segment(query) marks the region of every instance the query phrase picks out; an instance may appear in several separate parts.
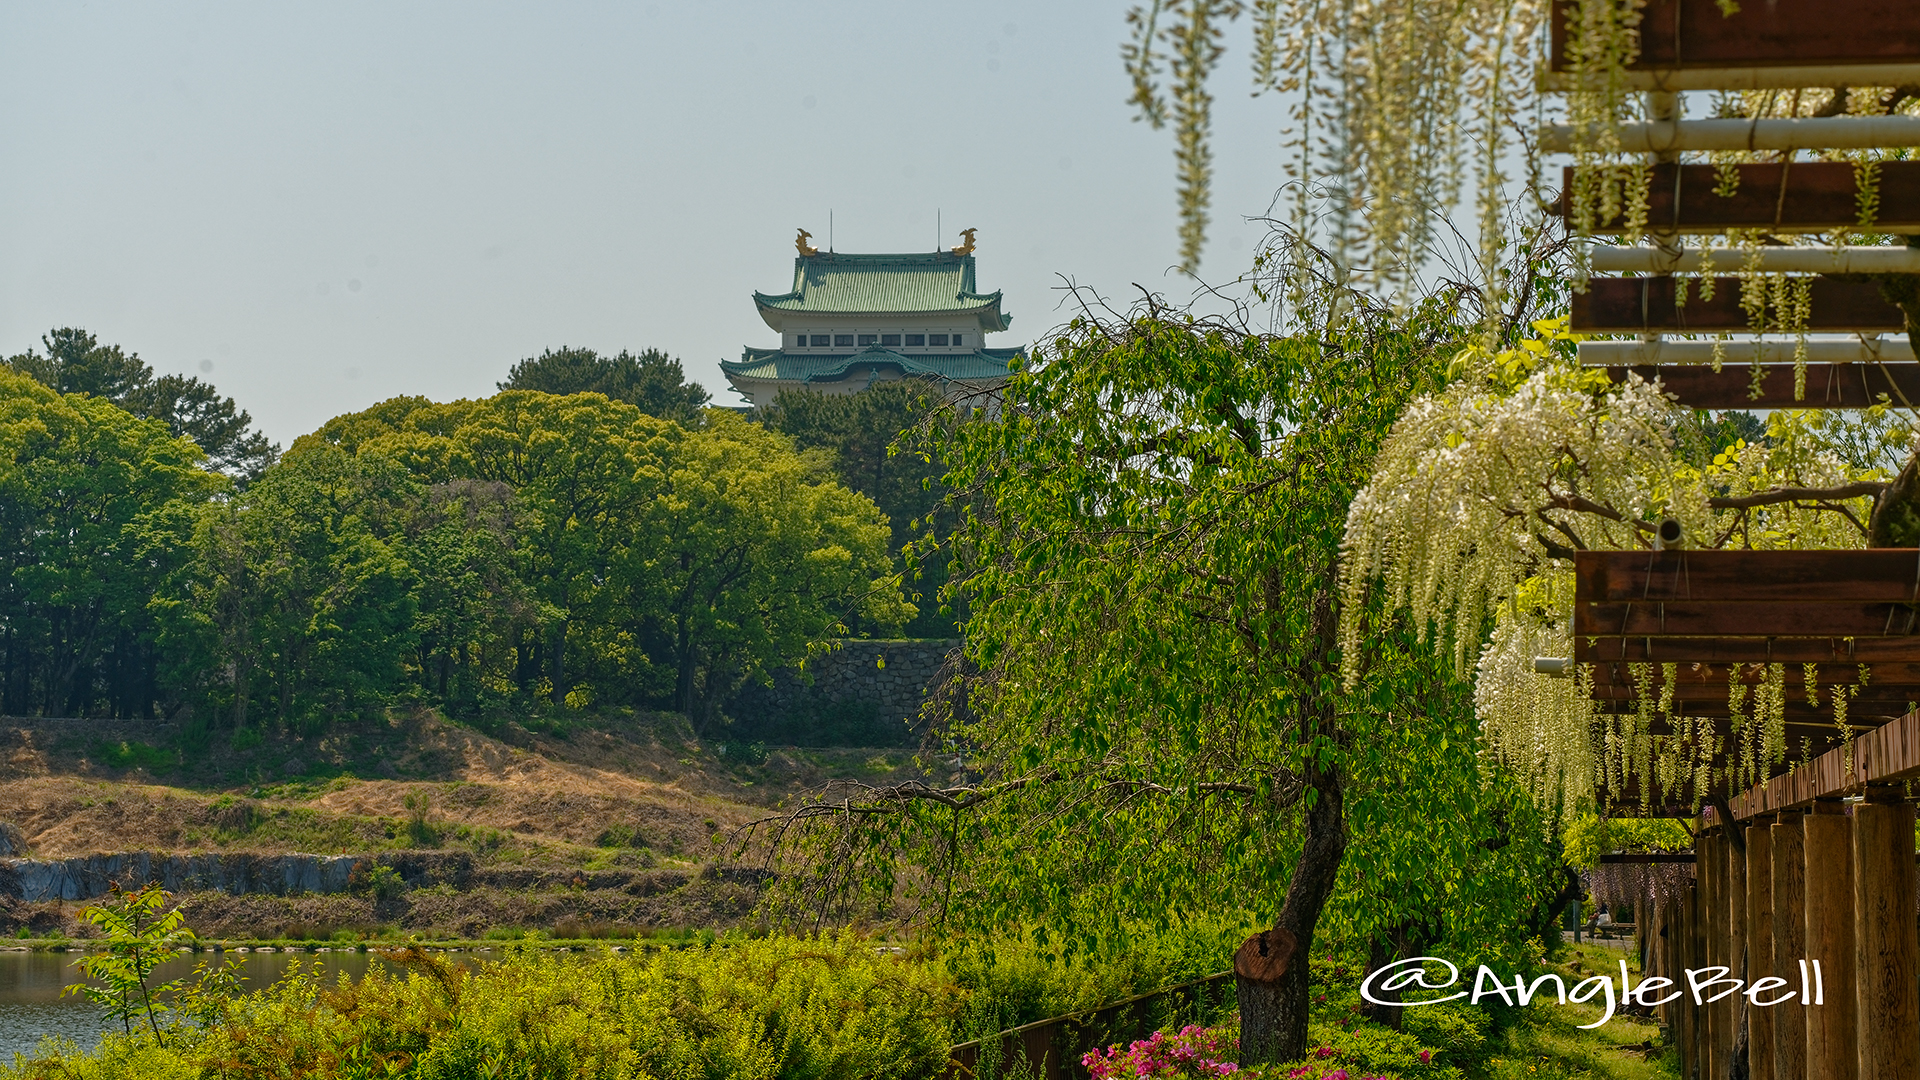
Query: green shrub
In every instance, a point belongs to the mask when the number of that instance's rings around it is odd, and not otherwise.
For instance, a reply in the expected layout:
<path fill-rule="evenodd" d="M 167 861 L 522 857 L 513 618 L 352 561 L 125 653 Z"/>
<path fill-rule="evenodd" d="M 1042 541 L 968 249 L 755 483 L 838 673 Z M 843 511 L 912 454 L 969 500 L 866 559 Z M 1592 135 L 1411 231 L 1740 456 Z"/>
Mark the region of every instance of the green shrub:
<path fill-rule="evenodd" d="M 105 765 L 115 768 L 141 767 L 155 772 L 174 769 L 181 763 L 181 754 L 178 748 L 150 745 L 145 743 L 122 740 L 118 742 L 98 742 L 94 748 L 94 755 Z"/>
<path fill-rule="evenodd" d="M 438 827 L 429 822 L 427 816 L 431 806 L 431 798 L 424 792 L 411 792 L 404 797 L 403 804 L 409 813 L 406 829 L 406 836 L 416 847 L 431 848 L 439 846 L 441 837 Z"/>
<path fill-rule="evenodd" d="M 1483 1071 L 1492 1053 L 1493 1043 L 1490 1037 L 1492 1019 L 1485 1010 L 1451 1003 L 1443 1003 L 1403 1010 L 1403 1028 L 1409 1034 L 1417 1037 L 1422 1044 L 1435 1050 L 1436 1059 L 1471 1073 Z"/>
<path fill-rule="evenodd" d="M 603 848 L 628 848 L 641 846 L 644 842 L 638 830 L 630 824 L 616 823 L 603 830 L 596 838 L 596 845 Z"/>
<path fill-rule="evenodd" d="M 392 866 L 359 864 L 355 866 L 350 876 L 349 885 L 354 890 L 383 901 L 397 899 L 406 892 L 406 884 L 400 874 Z"/>
<path fill-rule="evenodd" d="M 942 964 L 967 997 L 960 1033 L 967 1040 L 1034 1021 L 1084 1010 L 1221 972 L 1241 932 L 1237 927 L 1188 927 L 1180 932 L 1158 932 L 1143 926 L 1118 953 L 1070 960 L 1054 956 L 1034 942 L 1007 938 L 971 944 L 944 957 Z M 1176 1029 L 1188 1023 L 1215 1024 L 1233 1015 L 1230 987 L 1221 989 L 1206 1001 L 1175 1007 L 1153 1021 Z"/>
<path fill-rule="evenodd" d="M 714 947 L 619 955 L 575 956 L 512 948 L 502 960 L 462 969 L 413 947 L 393 955 L 406 970 L 396 974 L 376 968 L 357 984 L 325 985 L 306 967 L 269 989 L 237 999 L 223 1024 L 175 1029 L 168 1038 L 111 1036 L 94 1055 L 44 1045 L 40 1056 L 0 1072 L 0 1080 L 59 1076 L 87 1080 L 140 1076 L 309 1077 L 388 1075 L 397 1067 L 422 1080 L 478 1077 L 673 1077 L 694 1080 L 855 1077 L 896 1080 L 931 1074 L 945 1059 L 955 992 L 931 967 L 881 953 L 850 934 L 837 938 L 780 938 Z"/>
<path fill-rule="evenodd" d="M 1463 1080 L 1462 1070 L 1443 1061 L 1443 1055 L 1412 1032 L 1401 1032 L 1363 1021 L 1348 1027 L 1317 1019 L 1309 1024 L 1309 1040 L 1311 1048 L 1304 1059 L 1248 1071 L 1250 1080 L 1325 1080 L 1342 1071 L 1352 1080 L 1381 1077 L 1391 1080 Z"/>

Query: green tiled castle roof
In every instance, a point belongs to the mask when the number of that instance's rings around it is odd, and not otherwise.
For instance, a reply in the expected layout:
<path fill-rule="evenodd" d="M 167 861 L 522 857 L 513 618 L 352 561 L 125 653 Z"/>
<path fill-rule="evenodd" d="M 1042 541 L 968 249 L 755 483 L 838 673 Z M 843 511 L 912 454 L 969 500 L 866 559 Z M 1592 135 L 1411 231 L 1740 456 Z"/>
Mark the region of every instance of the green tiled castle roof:
<path fill-rule="evenodd" d="M 796 257 L 792 290 L 784 294 L 753 293 L 756 304 L 763 309 L 794 313 L 891 315 L 912 313 L 973 314 L 985 316 L 984 330 L 1004 330 L 1011 318 L 998 310 L 1002 293 L 981 294 L 975 291 L 975 257 L 935 252 L 908 254 L 822 254 Z"/>
<path fill-rule="evenodd" d="M 1010 364 L 1024 352 L 1020 349 L 981 349 L 970 353 L 910 356 L 876 346 L 852 353 L 813 356 L 788 354 L 778 349 L 745 348 L 741 361 L 721 361 L 722 370 L 728 377 L 803 382 L 838 382 L 851 376 L 856 367 L 893 367 L 907 375 L 954 380 L 985 380 L 1007 376 Z"/>

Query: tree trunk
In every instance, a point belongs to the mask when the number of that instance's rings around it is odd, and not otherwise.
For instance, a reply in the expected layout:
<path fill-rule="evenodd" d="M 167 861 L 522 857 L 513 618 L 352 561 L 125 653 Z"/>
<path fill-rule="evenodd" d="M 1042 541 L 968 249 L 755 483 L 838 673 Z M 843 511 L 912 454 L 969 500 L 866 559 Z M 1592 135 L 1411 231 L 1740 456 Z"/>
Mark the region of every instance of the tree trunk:
<path fill-rule="evenodd" d="M 234 683 L 235 695 L 233 719 L 233 728 L 237 731 L 245 729 L 247 720 L 250 666 L 244 658 L 236 658 L 234 670 Z"/>
<path fill-rule="evenodd" d="M 1279 1002 L 1283 992 L 1281 984 L 1261 982 L 1237 976 L 1236 985 L 1241 1030 L 1239 1061 L 1243 1067 L 1258 1062 L 1276 1061 L 1300 1055 L 1283 1055 L 1270 1042 L 1260 1040 L 1280 1031 L 1284 1023 Z"/>
<path fill-rule="evenodd" d="M 1405 951 L 1403 947 L 1406 937 L 1403 927 L 1397 928 L 1392 941 L 1385 934 L 1376 934 L 1371 942 L 1365 976 L 1369 976 L 1394 962 Z M 1396 1003 L 1400 1000 L 1400 991 L 1380 989 L 1373 992 L 1381 999 L 1395 1004 L 1381 1005 L 1363 1002 L 1362 1012 L 1375 1022 L 1396 1031 L 1402 1028 L 1403 1008 Z"/>
<path fill-rule="evenodd" d="M 557 705 L 564 704 L 567 693 L 567 689 L 564 679 L 564 655 L 568 624 L 568 620 L 561 620 L 556 625 L 550 637 L 549 648 L 549 658 L 551 687 L 550 700 Z"/>
<path fill-rule="evenodd" d="M 1262 984 L 1241 1000 L 1241 1065 L 1292 1060 L 1306 1054 L 1309 1007 L 1309 961 L 1316 923 L 1332 892 L 1346 844 L 1343 779 L 1337 766 L 1320 765 L 1309 755 L 1305 769 L 1304 842 L 1273 932 L 1292 942 L 1291 958 L 1275 982 Z M 1310 686 L 1331 668 L 1335 626 L 1332 593 L 1323 590 L 1315 595 L 1306 657 L 1299 675 Z M 1317 697 L 1303 708 L 1300 721 L 1302 747 L 1310 749 L 1322 739 L 1338 740 L 1333 700 Z"/>
<path fill-rule="evenodd" d="M 694 706 L 695 672 L 694 654 L 690 639 L 690 630 L 687 618 L 683 615 L 677 619 L 676 640 L 678 666 L 676 682 L 676 696 L 681 710 L 688 720 L 697 729 Z"/>

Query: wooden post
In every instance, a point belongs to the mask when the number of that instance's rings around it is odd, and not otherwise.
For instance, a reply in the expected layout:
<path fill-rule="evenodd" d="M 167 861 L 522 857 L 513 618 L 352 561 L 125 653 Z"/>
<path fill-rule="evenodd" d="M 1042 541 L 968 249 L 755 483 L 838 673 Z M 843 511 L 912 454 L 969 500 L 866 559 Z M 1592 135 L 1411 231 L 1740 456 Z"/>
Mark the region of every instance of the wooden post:
<path fill-rule="evenodd" d="M 1868 801 L 1854 807 L 1853 825 L 1855 972 L 1858 983 L 1858 1080 L 1916 1080 L 1920 1075 L 1920 941 L 1916 941 L 1915 814 L 1912 804 L 1896 800 L 1900 796 L 1889 789 L 1869 788 Z"/>
<path fill-rule="evenodd" d="M 1682 916 L 1683 933 L 1677 963 L 1678 969 L 1701 966 L 1704 940 L 1699 913 L 1703 910 L 1701 885 L 1696 862 L 1696 877 L 1687 890 Z M 1686 1035 L 1683 1080 L 1703 1078 L 1705 1067 L 1705 1035 L 1704 1010 L 1697 1007 L 1689 996 L 1683 996 L 1679 1002 Z"/>
<path fill-rule="evenodd" d="M 1806 956 L 1804 896 L 1804 854 L 1802 844 L 1801 814 L 1786 815 L 1769 828 L 1772 853 L 1772 938 L 1773 964 L 1776 974 L 1797 986 L 1798 962 Z M 1805 1003 L 1796 998 L 1793 1002 L 1772 1007 L 1774 1048 L 1773 1052 L 1774 1080 L 1805 1080 L 1807 1075 L 1806 1052 L 1807 1020 Z M 1756 1074 L 1754 1080 L 1767 1080 Z"/>
<path fill-rule="evenodd" d="M 1723 823 L 1727 853 L 1726 900 L 1728 919 L 1726 965 L 1731 968 L 1731 977 L 1748 982 L 1747 937 L 1747 918 L 1748 898 L 1744 827 L 1730 819 Z M 1725 1009 L 1728 1053 L 1719 1076 L 1731 1076 L 1736 1049 L 1740 1049 L 1740 1029 L 1746 1021 L 1745 998 L 1735 993 L 1719 1003 Z"/>
<path fill-rule="evenodd" d="M 1747 887 L 1746 891 L 1747 979 L 1748 986 L 1761 977 L 1780 975 L 1774 968 L 1772 941 L 1771 848 L 1770 825 L 1760 822 L 1745 829 Z M 1773 1018 L 1776 1007 L 1765 1008 L 1748 1005 L 1747 1010 L 1749 1029 L 1749 1077 L 1759 1080 L 1773 1077 Z"/>
<path fill-rule="evenodd" d="M 1673 915 L 1674 901 L 1671 895 L 1660 899 L 1652 905 L 1651 920 L 1648 930 L 1650 959 L 1646 971 L 1649 977 L 1657 976 L 1671 979 L 1671 942 L 1674 931 Z M 1675 1010 L 1672 1002 L 1657 1007 L 1656 1016 L 1663 1029 L 1663 1041 L 1668 1045 L 1676 1045 L 1678 1041 L 1677 1027 L 1674 1023 Z"/>
<path fill-rule="evenodd" d="M 1809 964 L 1817 960 L 1821 966 L 1819 985 L 1824 988 L 1824 1004 L 1818 996 L 1807 1010 L 1807 1080 L 1857 1080 L 1856 1004 L 1854 963 L 1852 823 L 1838 799 L 1822 799 L 1802 821 L 1805 874 L 1806 947 Z"/>
<path fill-rule="evenodd" d="M 1653 910 L 1653 906 L 1645 897 L 1636 897 L 1632 906 L 1634 921 L 1633 944 L 1637 962 L 1643 974 L 1649 973 L 1654 962 L 1649 950 L 1649 933 Z"/>
<path fill-rule="evenodd" d="M 1693 948 L 1688 967 L 1706 967 L 1713 962 L 1713 855 L 1716 846 L 1710 831 L 1695 846 L 1696 853 L 1693 868 Z M 1713 1010 L 1701 1005 L 1694 1005 L 1691 994 L 1687 1001 L 1693 1008 L 1693 1075 L 1702 1080 L 1709 1080 L 1713 1074 Z"/>
<path fill-rule="evenodd" d="M 1683 969 L 1691 964 L 1693 941 L 1693 911 L 1696 903 L 1697 885 L 1690 881 L 1674 901 L 1669 933 L 1671 968 L 1676 974 L 1667 976 L 1675 979 L 1675 989 L 1685 989 Z M 1692 1080 L 1699 1059 L 1697 1045 L 1697 1012 L 1692 1006 L 1690 999 L 1683 995 L 1667 1006 L 1675 1040 L 1681 1055 L 1680 1080 Z"/>
<path fill-rule="evenodd" d="M 1730 861 L 1730 844 L 1724 827 L 1717 825 L 1711 834 L 1711 857 L 1707 874 L 1711 885 L 1708 897 L 1709 907 L 1706 920 L 1707 965 L 1733 969 L 1738 964 L 1728 956 L 1731 938 L 1729 893 Z M 1709 1043 L 1705 1057 L 1708 1067 L 1707 1080 L 1728 1080 L 1733 1034 L 1732 1028 L 1733 1010 L 1730 997 L 1706 1005 Z"/>

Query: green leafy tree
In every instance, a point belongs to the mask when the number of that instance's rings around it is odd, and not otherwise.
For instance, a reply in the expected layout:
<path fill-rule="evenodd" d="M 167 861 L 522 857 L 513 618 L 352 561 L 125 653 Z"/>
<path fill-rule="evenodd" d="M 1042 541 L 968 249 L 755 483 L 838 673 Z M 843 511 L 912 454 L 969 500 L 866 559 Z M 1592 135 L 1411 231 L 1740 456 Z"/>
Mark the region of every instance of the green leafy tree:
<path fill-rule="evenodd" d="M 656 349 L 646 349 L 636 355 L 625 350 L 614 356 L 603 356 L 592 349 L 561 347 L 515 363 L 506 380 L 498 384 L 499 390 L 529 390 L 558 395 L 596 393 L 637 406 L 649 415 L 690 425 L 697 425 L 711 396 L 698 384 L 686 382 L 680 361 Z"/>
<path fill-rule="evenodd" d="M 561 396 L 513 389 L 494 396 L 465 415 L 449 436 L 449 475 L 507 484 L 514 490 L 524 513 L 516 552 L 523 577 L 545 607 L 540 658 L 553 703 L 562 703 L 576 684 L 569 672 L 588 665 L 568 665 L 570 645 L 606 623 L 617 591 L 610 579 L 626 548 L 637 540 L 638 515 L 662 488 L 673 452 L 687 434 L 679 425 L 644 414 L 638 407 L 596 394 Z"/>
<path fill-rule="evenodd" d="M 111 1019 L 123 1023 L 123 1033 L 131 1035 L 136 1023 L 144 1022 L 156 1039 L 164 1038 L 158 1018 L 169 1009 L 167 999 L 178 994 L 185 986 L 183 978 L 155 984 L 151 981 L 154 971 L 180 947 L 196 940 L 179 907 L 167 908 L 168 894 L 156 884 L 128 893 L 115 886 L 107 903 L 85 907 L 79 915 L 104 933 L 106 950 L 90 953 L 75 964 L 84 974 L 104 985 L 72 984 L 62 993 L 84 995 Z"/>
<path fill-rule="evenodd" d="M 538 629 L 541 607 L 532 589 L 516 574 L 515 559 L 521 514 L 515 492 L 502 482 L 454 480 L 425 487 L 421 501 L 407 516 L 397 550 L 416 573 L 414 637 L 417 655 L 412 662 L 422 687 L 448 706 L 473 708 L 490 696 L 489 675 L 510 671 L 510 652 L 523 633 Z"/>
<path fill-rule="evenodd" d="M 1342 523 L 1382 441 L 1410 396 L 1439 384 L 1464 333 L 1457 295 L 1434 299 L 1404 317 L 1331 289 L 1318 305 L 1293 313 L 1296 333 L 1278 337 L 1145 304 L 1120 323 L 1081 318 L 1012 379 L 992 410 L 935 424 L 932 437 L 963 517 L 953 539 L 956 590 L 970 601 L 966 648 L 981 672 L 951 733 L 961 772 L 946 784 L 836 791 L 785 816 L 815 822 L 825 858 L 791 884 L 817 914 L 839 904 L 885 902 L 903 882 L 919 888 L 915 900 L 962 930 L 1035 924 L 1070 948 L 1122 949 L 1130 927 L 1235 913 L 1271 927 L 1269 944 L 1293 955 L 1277 986 L 1242 993 L 1242 1047 L 1249 1060 L 1298 1058 L 1306 1048 L 1307 958 L 1327 913 L 1349 943 L 1379 937 L 1397 948 L 1459 927 L 1502 930 L 1491 946 L 1517 951 L 1514 930 L 1553 880 L 1554 863 L 1529 836 L 1529 804 L 1508 786 L 1503 797 L 1472 797 L 1496 779 L 1479 773 L 1465 692 L 1404 624 L 1372 612 L 1355 685 L 1342 685 L 1336 634 Z M 1430 806 L 1404 797 L 1406 787 L 1437 797 Z M 909 876 L 894 861 L 903 853 L 922 868 Z M 1343 875 L 1351 851 L 1360 872 Z"/>
<path fill-rule="evenodd" d="M 91 395 L 110 401 L 138 417 L 162 421 L 174 435 L 190 439 L 203 449 L 215 468 L 243 481 L 255 479 L 275 460 L 279 449 L 253 427 L 250 415 L 197 377 L 174 375 L 155 376 L 150 366 L 118 345 L 101 345 L 93 334 L 74 328 L 61 328 L 42 337 L 45 355 L 32 351 L 9 358 L 6 364 L 59 392 Z"/>
<path fill-rule="evenodd" d="M 803 660 L 814 643 L 845 633 L 850 621 L 892 629 L 913 615 L 888 572 L 886 521 L 869 499 L 845 488 L 786 438 L 719 411 L 693 431 L 597 393 L 561 396 L 515 389 L 486 400 L 439 404 L 400 398 L 334 421 L 294 446 L 295 455 L 311 442 L 403 462 L 416 478 L 460 505 L 466 524 L 449 532 L 454 508 L 416 515 L 407 557 L 425 578 L 419 586 L 421 667 L 458 663 L 455 656 L 486 657 L 470 678 L 510 681 L 525 693 L 541 688 L 552 703 L 624 700 L 682 708 L 703 719 L 742 681 Z"/>
<path fill-rule="evenodd" d="M 42 337 L 45 356 L 32 351 L 9 358 L 9 365 L 60 394 L 84 394 L 119 402 L 151 380 L 151 369 L 135 355 L 126 353 L 117 345 L 101 346 L 93 335 L 77 328 L 62 328 L 51 331 Z"/>
<path fill-rule="evenodd" d="M 713 416 L 706 430 L 689 434 L 677 447 L 658 495 L 646 507 L 620 576 L 628 584 L 627 617 L 656 653 L 670 660 L 675 706 L 698 720 L 741 681 L 806 656 L 812 644 L 846 633 L 846 623 L 857 615 L 878 626 L 896 628 L 913 616 L 888 572 L 887 521 L 868 498 L 816 473 L 783 437 L 727 414 Z"/>
<path fill-rule="evenodd" d="M 908 563 L 904 551 L 915 539 L 949 532 L 954 518 L 941 478 L 945 469 L 916 437 L 900 442 L 901 435 L 915 432 L 943 402 L 938 384 L 912 379 L 877 384 L 852 395 L 827 395 L 811 389 L 785 390 L 761 416 L 765 425 L 790 437 L 798 448 L 830 453 L 834 473 L 844 485 L 869 497 L 889 519 L 889 548 L 905 578 L 912 580 L 909 598 L 917 604 L 917 615 L 904 632 L 917 637 L 957 637 L 957 616 L 931 600 L 945 583 L 944 563 Z"/>
<path fill-rule="evenodd" d="M 158 422 L 139 419 L 101 398 L 75 393 L 59 394 L 14 371 L 0 368 L 0 570 L 0 630 L 4 635 L 0 695 L 11 714 L 86 715 L 103 708 L 113 716 L 150 715 L 164 697 L 147 606 L 172 566 L 184 557 L 192 510 L 228 486 L 226 480 L 202 468 L 203 455 L 192 443 L 172 435 Z"/>
<path fill-rule="evenodd" d="M 279 722 L 314 725 L 331 715 L 362 709 L 381 700 L 400 676 L 400 661 L 412 647 L 415 572 L 395 550 L 401 515 L 419 497 L 416 481 L 392 461 L 376 454 L 351 455 L 322 443 L 299 447 L 237 498 L 206 506 L 194 535 L 198 557 L 169 608 L 171 637 L 181 664 L 199 670 L 228 672 L 220 692 L 229 700 L 234 727 L 244 727 L 264 674 Z"/>

